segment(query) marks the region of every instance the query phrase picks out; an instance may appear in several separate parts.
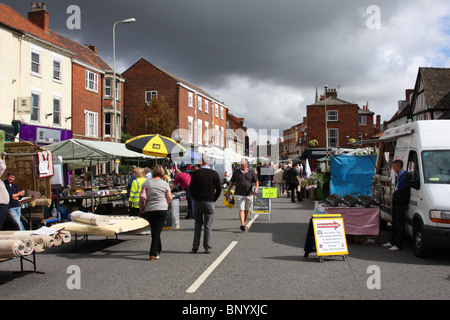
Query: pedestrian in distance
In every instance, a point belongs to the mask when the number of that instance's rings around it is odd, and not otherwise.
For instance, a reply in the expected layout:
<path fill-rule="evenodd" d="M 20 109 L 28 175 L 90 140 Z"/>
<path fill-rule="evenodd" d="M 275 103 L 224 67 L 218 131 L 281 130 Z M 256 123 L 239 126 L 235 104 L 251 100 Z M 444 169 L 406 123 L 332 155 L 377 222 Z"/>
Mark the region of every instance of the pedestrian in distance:
<path fill-rule="evenodd" d="M 258 194 L 259 181 L 257 177 L 253 170 L 249 169 L 248 164 L 248 160 L 245 158 L 243 158 L 240 163 L 240 168 L 233 171 L 233 172 L 227 192 L 225 196 L 228 197 L 231 193 L 231 189 L 236 185 L 234 194 L 236 199 L 236 205 L 239 211 L 239 216 L 241 225 L 240 227 L 241 231 L 245 231 L 249 229 L 246 225 L 249 213 L 252 209 L 253 203 L 253 196 Z M 254 184 L 255 186 L 254 190 L 252 190 Z"/>
<path fill-rule="evenodd" d="M 394 190 L 392 198 L 392 224 L 393 234 L 391 240 L 387 243 L 383 244 L 383 246 L 388 247 L 390 251 L 397 251 L 402 249 L 402 247 L 405 231 L 405 213 L 409 202 L 410 196 L 410 188 L 405 186 L 405 182 L 406 172 L 403 168 L 403 161 L 398 159 L 393 162 L 393 170 L 395 174 L 395 183 Z"/>
<path fill-rule="evenodd" d="M 284 173 L 283 178 L 285 184 L 285 188 L 287 197 L 288 198 L 290 197 L 290 193 L 289 184 L 287 180 L 287 172 L 292 168 L 293 164 L 293 163 L 290 159 L 287 163 L 287 164 L 284 169 Z"/>
<path fill-rule="evenodd" d="M 218 173 L 210 167 L 208 157 L 203 154 L 202 159 L 201 167 L 195 170 L 192 174 L 190 185 L 190 189 L 194 202 L 194 218 L 195 222 L 193 243 L 191 252 L 196 253 L 200 247 L 202 228 L 204 229 L 203 240 L 203 246 L 205 250 L 205 253 L 211 253 L 212 249 L 212 227 L 215 210 L 215 203 L 221 194 L 221 179 Z"/>
<path fill-rule="evenodd" d="M 10 196 L 9 207 L 9 216 L 12 221 L 14 221 L 17 230 L 24 231 L 25 229 L 21 221 L 21 208 L 19 204 L 19 200 L 25 195 L 25 190 L 20 190 L 17 185 L 13 183 L 16 177 L 14 172 L 9 172 L 7 175 L 7 179 L 3 182 Z"/>
<path fill-rule="evenodd" d="M 280 198 L 281 198 L 282 194 L 284 181 L 283 179 L 284 171 L 282 168 L 282 164 L 280 163 L 278 168 L 275 172 L 273 178 L 273 182 L 275 186 L 277 189 L 277 197 Z"/>
<path fill-rule="evenodd" d="M 193 209 L 193 199 L 190 190 L 191 175 L 180 170 L 176 169 L 174 172 L 174 176 L 175 178 L 171 187 L 172 188 L 178 185 L 179 184 L 180 185 L 182 190 L 185 191 L 186 195 L 186 199 L 188 203 L 188 213 L 186 217 L 184 218 L 188 219 L 192 219 L 194 218 Z"/>
<path fill-rule="evenodd" d="M 299 173 L 298 168 L 298 163 L 295 163 L 293 167 L 291 167 L 287 173 L 287 178 L 286 176 L 287 181 L 289 184 L 289 188 L 291 195 L 291 202 L 295 203 L 295 193 L 297 196 L 297 200 L 299 201 L 303 201 L 301 193 L 301 185 Z"/>
<path fill-rule="evenodd" d="M 146 180 L 143 187 L 146 188 L 146 192 L 147 198 L 145 206 L 145 215 L 150 224 L 151 234 L 151 242 L 149 255 L 151 260 L 156 260 L 160 258 L 161 250 L 162 252 L 161 234 L 169 207 L 172 200 L 172 196 L 169 184 L 164 179 L 165 175 L 164 170 L 159 164 L 153 168 L 151 180 Z"/>
<path fill-rule="evenodd" d="M 134 171 L 135 179 L 132 181 L 130 190 L 129 201 L 129 215 L 132 216 L 138 216 L 140 215 L 139 208 L 139 195 L 144 184 L 146 180 L 145 176 L 145 172 L 143 168 L 137 167 Z"/>

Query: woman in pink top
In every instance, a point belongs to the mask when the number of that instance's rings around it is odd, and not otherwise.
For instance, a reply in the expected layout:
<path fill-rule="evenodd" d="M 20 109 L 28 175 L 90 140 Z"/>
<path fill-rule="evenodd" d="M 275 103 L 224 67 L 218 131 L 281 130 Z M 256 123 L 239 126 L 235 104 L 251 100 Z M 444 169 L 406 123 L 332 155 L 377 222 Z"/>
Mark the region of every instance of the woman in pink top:
<path fill-rule="evenodd" d="M 191 181 L 191 177 L 188 173 L 182 172 L 181 171 L 177 169 L 174 173 L 175 177 L 174 184 L 172 185 L 176 186 L 180 184 L 182 190 L 186 192 L 186 199 L 188 202 L 188 213 L 186 217 L 184 218 L 188 219 L 192 219 L 194 218 L 193 213 L 193 200 L 190 192 L 190 188 L 189 186 Z"/>

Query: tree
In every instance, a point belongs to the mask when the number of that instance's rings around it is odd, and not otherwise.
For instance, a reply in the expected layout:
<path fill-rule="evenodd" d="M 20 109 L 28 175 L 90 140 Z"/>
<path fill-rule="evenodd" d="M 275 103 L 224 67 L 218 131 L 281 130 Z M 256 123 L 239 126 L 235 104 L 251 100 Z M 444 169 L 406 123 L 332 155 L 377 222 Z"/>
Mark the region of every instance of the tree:
<path fill-rule="evenodd" d="M 139 119 L 137 124 L 128 124 L 129 128 L 129 132 L 135 136 L 145 134 L 159 134 L 164 136 L 171 137 L 172 133 L 175 128 L 175 114 L 173 111 L 164 100 L 164 96 L 160 98 L 153 98 L 149 106 L 146 104 L 141 108 L 140 115 Z"/>

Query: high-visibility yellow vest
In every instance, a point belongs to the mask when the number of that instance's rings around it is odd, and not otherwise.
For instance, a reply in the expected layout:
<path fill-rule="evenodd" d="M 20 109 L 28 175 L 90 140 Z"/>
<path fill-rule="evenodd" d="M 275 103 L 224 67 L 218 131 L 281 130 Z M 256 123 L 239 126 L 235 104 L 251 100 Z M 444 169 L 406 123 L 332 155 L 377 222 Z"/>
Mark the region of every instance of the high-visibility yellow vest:
<path fill-rule="evenodd" d="M 146 180 L 145 176 L 140 178 L 136 178 L 132 183 L 130 191 L 129 201 L 131 205 L 131 207 L 138 208 L 139 208 L 139 195 L 144 184 Z"/>

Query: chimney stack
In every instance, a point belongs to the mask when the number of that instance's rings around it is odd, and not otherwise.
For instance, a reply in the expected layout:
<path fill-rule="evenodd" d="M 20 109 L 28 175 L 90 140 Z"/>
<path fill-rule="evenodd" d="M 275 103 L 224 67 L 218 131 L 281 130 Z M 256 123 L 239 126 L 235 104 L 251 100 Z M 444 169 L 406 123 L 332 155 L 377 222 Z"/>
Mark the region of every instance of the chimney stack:
<path fill-rule="evenodd" d="M 49 30 L 49 13 L 46 9 L 46 6 L 44 2 L 40 3 L 32 3 L 31 5 L 31 9 L 28 13 L 28 19 L 46 32 L 50 31 Z"/>
<path fill-rule="evenodd" d="M 337 90 L 335 89 L 325 89 L 325 98 L 332 97 L 337 98 Z"/>
<path fill-rule="evenodd" d="M 86 46 L 96 54 L 97 54 L 97 46 L 90 44 L 86 44 Z"/>

